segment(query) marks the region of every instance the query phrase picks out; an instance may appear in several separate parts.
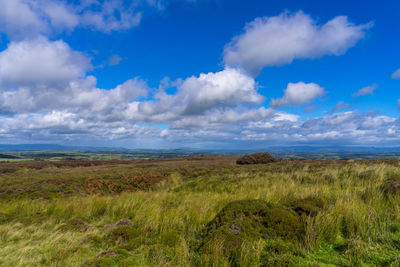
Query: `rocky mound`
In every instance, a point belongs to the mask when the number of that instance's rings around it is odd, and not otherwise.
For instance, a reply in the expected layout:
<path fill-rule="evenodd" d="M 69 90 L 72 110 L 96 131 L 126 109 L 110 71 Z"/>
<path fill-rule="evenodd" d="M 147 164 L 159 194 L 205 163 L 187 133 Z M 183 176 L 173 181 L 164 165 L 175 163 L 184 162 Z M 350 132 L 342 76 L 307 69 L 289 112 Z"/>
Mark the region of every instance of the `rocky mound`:
<path fill-rule="evenodd" d="M 241 246 L 245 242 L 249 242 L 256 241 L 260 239 L 278 239 L 293 241 L 302 239 L 304 234 L 304 225 L 300 217 L 292 210 L 283 206 L 273 205 L 261 200 L 243 200 L 231 202 L 217 214 L 215 218 L 206 225 L 201 237 L 202 241 L 199 250 L 203 253 L 211 252 L 216 247 L 215 244 L 222 244 L 224 253 L 231 261 L 235 265 L 240 257 Z"/>
<path fill-rule="evenodd" d="M 104 226 L 104 228 L 105 230 L 112 229 L 119 226 L 129 226 L 133 225 L 132 221 L 126 218 L 122 218 L 124 219 L 121 219 L 117 222 L 114 224 L 108 224 Z"/>
<path fill-rule="evenodd" d="M 236 163 L 241 165 L 250 164 L 265 164 L 278 161 L 277 160 L 277 159 L 270 154 L 265 152 L 266 153 L 256 153 L 243 156 L 239 158 L 236 162 Z"/>

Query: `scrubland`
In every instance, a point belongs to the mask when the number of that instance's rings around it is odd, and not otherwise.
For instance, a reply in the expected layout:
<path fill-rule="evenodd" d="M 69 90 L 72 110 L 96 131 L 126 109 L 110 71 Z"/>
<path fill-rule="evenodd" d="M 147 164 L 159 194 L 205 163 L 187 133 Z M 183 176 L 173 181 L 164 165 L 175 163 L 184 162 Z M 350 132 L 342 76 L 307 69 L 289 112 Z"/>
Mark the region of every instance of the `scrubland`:
<path fill-rule="evenodd" d="M 400 266 L 400 192 L 385 190 L 385 180 L 400 178 L 400 159 L 341 161 L 315 160 L 284 161 L 254 165 L 237 165 L 235 157 L 205 157 L 198 157 L 156 160 L 130 161 L 78 161 L 11 163 L 0 163 L 0 266 Z"/>

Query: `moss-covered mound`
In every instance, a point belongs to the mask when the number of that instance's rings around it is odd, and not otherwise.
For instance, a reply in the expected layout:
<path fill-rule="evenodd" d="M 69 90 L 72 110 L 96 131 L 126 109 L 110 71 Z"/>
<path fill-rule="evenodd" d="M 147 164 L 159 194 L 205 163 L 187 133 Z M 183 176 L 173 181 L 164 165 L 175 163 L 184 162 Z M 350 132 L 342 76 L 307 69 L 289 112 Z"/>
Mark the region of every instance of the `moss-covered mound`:
<path fill-rule="evenodd" d="M 266 153 L 256 153 L 243 156 L 239 158 L 236 162 L 236 163 L 241 165 L 250 164 L 265 164 L 278 161 L 277 160 L 277 159 L 270 154 L 265 152 Z"/>
<path fill-rule="evenodd" d="M 270 204 L 262 200 L 243 200 L 230 203 L 221 210 L 212 221 L 207 224 L 202 236 L 202 242 L 199 249 L 202 253 L 210 253 L 216 249 L 222 248 L 225 255 L 235 264 L 240 256 L 241 248 L 243 243 L 255 241 L 262 239 L 271 239 L 280 238 L 284 240 L 300 240 L 304 233 L 304 226 L 299 216 L 293 211 L 285 207 Z"/>
<path fill-rule="evenodd" d="M 387 195 L 394 195 L 400 193 L 400 178 L 394 178 L 384 181 L 381 187 L 383 192 Z"/>
<path fill-rule="evenodd" d="M 298 215 L 303 216 L 309 216 L 313 217 L 317 215 L 323 208 L 325 206 L 325 202 L 322 199 L 314 197 L 307 197 L 307 198 L 289 201 L 288 206 L 298 214 Z"/>

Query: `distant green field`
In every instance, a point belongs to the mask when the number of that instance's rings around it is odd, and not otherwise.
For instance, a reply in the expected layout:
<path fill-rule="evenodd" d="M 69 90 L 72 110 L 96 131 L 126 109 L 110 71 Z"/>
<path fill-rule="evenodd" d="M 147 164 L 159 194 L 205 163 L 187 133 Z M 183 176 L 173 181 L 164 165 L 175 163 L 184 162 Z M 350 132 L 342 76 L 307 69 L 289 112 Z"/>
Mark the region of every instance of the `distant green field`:
<path fill-rule="evenodd" d="M 114 160 L 112 159 L 125 160 L 150 159 L 170 158 L 201 155 L 203 154 L 212 155 L 228 155 L 237 154 L 239 153 L 217 152 L 202 152 L 180 151 L 177 152 L 173 151 L 139 151 L 135 150 L 109 151 L 77 151 L 8 151 L 0 153 L 0 162 L 36 161 L 49 161 L 72 160 Z"/>
<path fill-rule="evenodd" d="M 73 160 L 110 160 L 115 159 L 120 160 L 157 159 L 205 155 L 214 156 L 236 156 L 244 154 L 246 152 L 210 151 L 160 150 L 120 150 L 100 151 L 96 150 L 86 151 L 75 151 L 77 150 L 67 151 L 10 151 L 0 152 L 0 162 L 36 161 L 50 161 Z M 290 159 L 302 159 L 300 158 L 313 159 L 345 160 L 352 159 L 360 160 L 363 159 L 390 158 L 400 158 L 400 152 L 304 152 L 276 151 L 272 153 L 275 157 Z"/>
<path fill-rule="evenodd" d="M 335 161 L 321 160 L 282 161 L 268 164 L 250 165 L 236 165 L 236 157 L 199 156 L 191 157 L 129 161 L 123 160 L 91 161 L 87 160 L 51 161 L 60 158 L 54 156 L 44 161 L 0 163 L 0 266 L 400 266 L 400 192 L 388 192 L 384 186 L 386 180 L 400 178 L 400 159 Z"/>

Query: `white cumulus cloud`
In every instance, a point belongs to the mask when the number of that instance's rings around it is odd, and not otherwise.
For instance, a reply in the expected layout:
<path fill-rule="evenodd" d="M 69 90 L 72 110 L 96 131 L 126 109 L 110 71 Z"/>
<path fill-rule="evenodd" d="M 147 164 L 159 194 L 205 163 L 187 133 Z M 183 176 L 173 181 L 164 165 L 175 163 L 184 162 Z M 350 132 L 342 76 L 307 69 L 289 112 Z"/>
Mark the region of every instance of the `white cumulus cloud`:
<path fill-rule="evenodd" d="M 44 38 L 37 38 L 37 39 L 15 42 L 11 42 L 6 49 L 0 52 L 0 83 L 4 83 L 20 85 L 46 85 L 58 83 L 65 83 L 83 76 L 91 67 L 89 59 L 85 57 L 82 53 L 74 51 L 64 41 L 50 41 Z"/>
<path fill-rule="evenodd" d="M 200 74 L 200 77 L 191 77 L 186 79 L 179 88 L 179 92 L 176 97 L 183 103 L 185 113 L 194 114 L 200 113 L 211 108 L 229 106 L 234 106 L 245 103 L 252 104 L 258 104 L 265 98 L 256 92 L 256 84 L 253 78 L 246 75 L 237 69 L 228 69 L 215 73 Z"/>
<path fill-rule="evenodd" d="M 20 37 L 28 35 L 34 35 L 47 30 L 47 25 L 41 20 L 33 9 L 33 2 L 24 1 L 20 0 L 0 0 L 0 31 L 5 32 L 13 36 Z"/>
<path fill-rule="evenodd" d="M 298 106 L 310 103 L 314 99 L 318 97 L 322 96 L 326 93 L 324 89 L 317 84 L 312 83 L 297 82 L 299 83 L 289 83 L 287 87 L 284 91 L 284 97 L 277 99 L 271 99 L 270 106 L 275 108 L 289 105 L 292 106 Z"/>
<path fill-rule="evenodd" d="M 300 11 L 296 13 L 284 12 L 278 16 L 258 18 L 246 25 L 244 33 L 236 37 L 225 47 L 224 54 L 224 61 L 226 65 L 240 67 L 252 74 L 256 74 L 267 66 L 277 66 L 290 63 L 295 59 L 317 58 L 326 55 L 339 55 L 343 54 L 365 36 L 365 31 L 372 26 L 372 23 L 357 25 L 349 22 L 347 17 L 343 16 L 336 17 L 322 25 L 319 24 L 308 15 Z"/>
<path fill-rule="evenodd" d="M 251 106 L 260 104 L 265 98 L 257 92 L 257 85 L 254 79 L 238 69 L 227 68 L 219 72 L 211 73 L 203 73 L 198 76 L 193 76 L 173 83 L 177 90 L 175 94 L 168 94 L 163 90 L 156 94 L 154 101 L 148 101 L 140 103 L 135 106 L 141 113 L 156 116 L 161 120 L 177 118 L 177 116 L 186 115 L 192 116 L 202 114 L 213 109 L 221 109 L 230 108 L 242 105 L 247 105 Z"/>
<path fill-rule="evenodd" d="M 64 87 L 23 87 L 13 90 L 0 91 L 0 113 L 28 113 L 47 112 L 57 110 L 67 111 L 77 113 L 79 116 L 96 120 L 117 120 L 123 118 L 122 113 L 128 108 L 130 103 L 142 96 L 146 96 L 148 92 L 147 84 L 138 78 L 129 80 L 113 89 L 107 90 L 101 89 L 96 87 L 96 77 L 89 76 L 84 79 L 74 80 Z"/>

